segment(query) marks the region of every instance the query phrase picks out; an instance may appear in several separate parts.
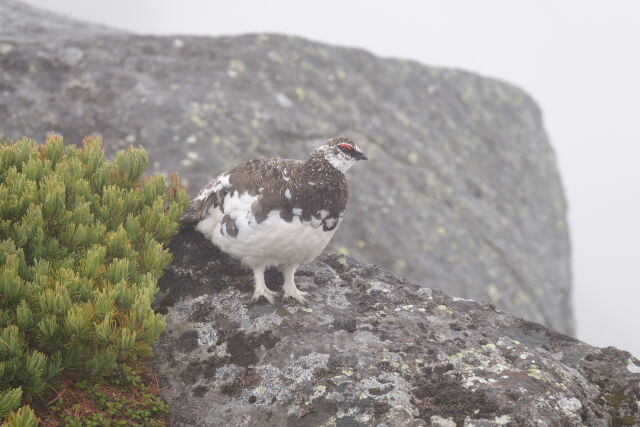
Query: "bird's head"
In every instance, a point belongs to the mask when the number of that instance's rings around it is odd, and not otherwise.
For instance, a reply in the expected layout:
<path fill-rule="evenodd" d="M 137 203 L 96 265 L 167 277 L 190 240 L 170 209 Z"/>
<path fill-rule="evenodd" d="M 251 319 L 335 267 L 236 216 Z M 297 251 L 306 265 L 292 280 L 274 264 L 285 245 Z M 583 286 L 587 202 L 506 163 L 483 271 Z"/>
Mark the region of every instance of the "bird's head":
<path fill-rule="evenodd" d="M 332 166 L 344 173 L 359 160 L 368 160 L 367 156 L 360 150 L 353 140 L 345 137 L 336 137 L 329 140 L 317 150 Z"/>

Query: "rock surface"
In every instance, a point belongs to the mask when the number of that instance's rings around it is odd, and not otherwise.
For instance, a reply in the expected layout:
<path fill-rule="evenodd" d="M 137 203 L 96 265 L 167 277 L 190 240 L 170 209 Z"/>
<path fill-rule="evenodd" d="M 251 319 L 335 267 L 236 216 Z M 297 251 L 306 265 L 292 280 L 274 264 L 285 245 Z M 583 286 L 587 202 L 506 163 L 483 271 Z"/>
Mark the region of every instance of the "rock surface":
<path fill-rule="evenodd" d="M 400 278 L 387 271 L 334 253 L 299 270 L 297 284 L 311 293 L 311 302 L 306 306 L 278 299 L 276 304 L 251 303 L 251 273 L 220 252 L 196 232 L 185 227 L 170 246 L 175 258 L 160 284 L 159 309 L 167 314 L 168 328 L 156 347 L 155 368 L 160 377 L 163 392 L 170 405 L 170 423 L 176 426 L 258 425 L 263 426 L 509 426 L 620 426 L 640 424 L 640 361 L 616 348 L 596 348 L 536 324 L 496 310 L 493 305 L 455 298 Z M 275 291 L 281 286 L 281 277 L 274 272 L 268 276 L 268 285 Z"/>
<path fill-rule="evenodd" d="M 566 207 L 554 157 L 544 131 L 540 110 L 526 94 L 509 84 L 460 71 L 428 67 L 409 61 L 379 58 L 361 50 L 336 47 L 285 36 L 251 35 L 236 37 L 154 37 L 134 35 L 73 21 L 9 0 L 0 3 L 0 133 L 13 139 L 24 135 L 40 139 L 49 131 L 61 132 L 68 141 L 78 143 L 89 133 L 102 133 L 109 152 L 137 143 L 147 148 L 155 171 L 179 171 L 194 192 L 212 176 L 243 160 L 262 155 L 302 158 L 331 136 L 353 136 L 372 160 L 350 171 L 350 199 L 346 217 L 332 247 L 457 296 L 487 300 L 510 312 L 569 334 L 573 332 L 570 292 L 570 253 L 566 223 Z"/>

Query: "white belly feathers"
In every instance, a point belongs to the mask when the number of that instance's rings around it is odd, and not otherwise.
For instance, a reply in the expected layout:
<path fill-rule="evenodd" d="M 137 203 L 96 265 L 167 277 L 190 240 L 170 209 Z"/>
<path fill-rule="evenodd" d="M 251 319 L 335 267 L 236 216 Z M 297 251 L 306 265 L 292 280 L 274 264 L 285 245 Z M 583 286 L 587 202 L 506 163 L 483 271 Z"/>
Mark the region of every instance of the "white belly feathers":
<path fill-rule="evenodd" d="M 222 250 L 237 258 L 250 267 L 296 265 L 310 262 L 322 252 L 337 230 L 337 226 L 329 231 L 324 231 L 320 219 L 313 218 L 309 221 L 302 221 L 300 216 L 302 210 L 294 208 L 292 221 L 288 222 L 282 219 L 278 210 L 271 211 L 265 220 L 258 223 L 250 209 L 259 196 L 252 196 L 246 193 L 241 195 L 235 192 L 226 195 L 223 204 L 224 212 L 218 207 L 211 207 L 205 217 L 195 227 Z M 234 236 L 225 232 L 223 220 L 226 214 L 235 222 L 238 234 Z M 318 218 L 327 215 L 323 212 L 318 212 Z"/>

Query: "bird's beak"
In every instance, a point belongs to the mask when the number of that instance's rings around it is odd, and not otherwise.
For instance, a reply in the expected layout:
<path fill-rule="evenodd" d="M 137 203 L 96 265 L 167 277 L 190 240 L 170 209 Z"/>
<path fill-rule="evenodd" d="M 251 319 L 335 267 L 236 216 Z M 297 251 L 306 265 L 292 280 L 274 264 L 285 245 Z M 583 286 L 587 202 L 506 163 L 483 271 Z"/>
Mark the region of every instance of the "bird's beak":
<path fill-rule="evenodd" d="M 359 151 L 359 152 L 356 153 L 354 157 L 358 160 L 368 160 L 368 158 L 364 153 Z"/>

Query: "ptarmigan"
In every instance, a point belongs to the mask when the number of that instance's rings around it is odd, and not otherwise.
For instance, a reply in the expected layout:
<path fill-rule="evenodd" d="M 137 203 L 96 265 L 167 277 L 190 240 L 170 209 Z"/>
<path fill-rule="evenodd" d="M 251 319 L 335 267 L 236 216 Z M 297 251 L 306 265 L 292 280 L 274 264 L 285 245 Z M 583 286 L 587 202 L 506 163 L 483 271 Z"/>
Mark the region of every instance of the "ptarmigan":
<path fill-rule="evenodd" d="M 223 251 L 238 259 L 253 270 L 255 281 L 254 301 L 263 296 L 271 303 L 277 293 L 269 290 L 265 285 L 264 274 L 266 268 L 274 266 L 282 271 L 284 278 L 284 295 L 304 304 L 306 293 L 296 287 L 294 276 L 298 265 L 312 261 L 321 253 L 335 233 L 342 220 L 347 203 L 348 190 L 345 172 L 359 160 L 368 160 L 351 138 L 338 137 L 331 139 L 314 151 L 306 161 L 275 158 L 258 158 L 245 162 L 218 176 L 206 185 L 192 201 L 184 218 L 185 222 L 197 222 L 196 229 L 202 233 Z"/>

